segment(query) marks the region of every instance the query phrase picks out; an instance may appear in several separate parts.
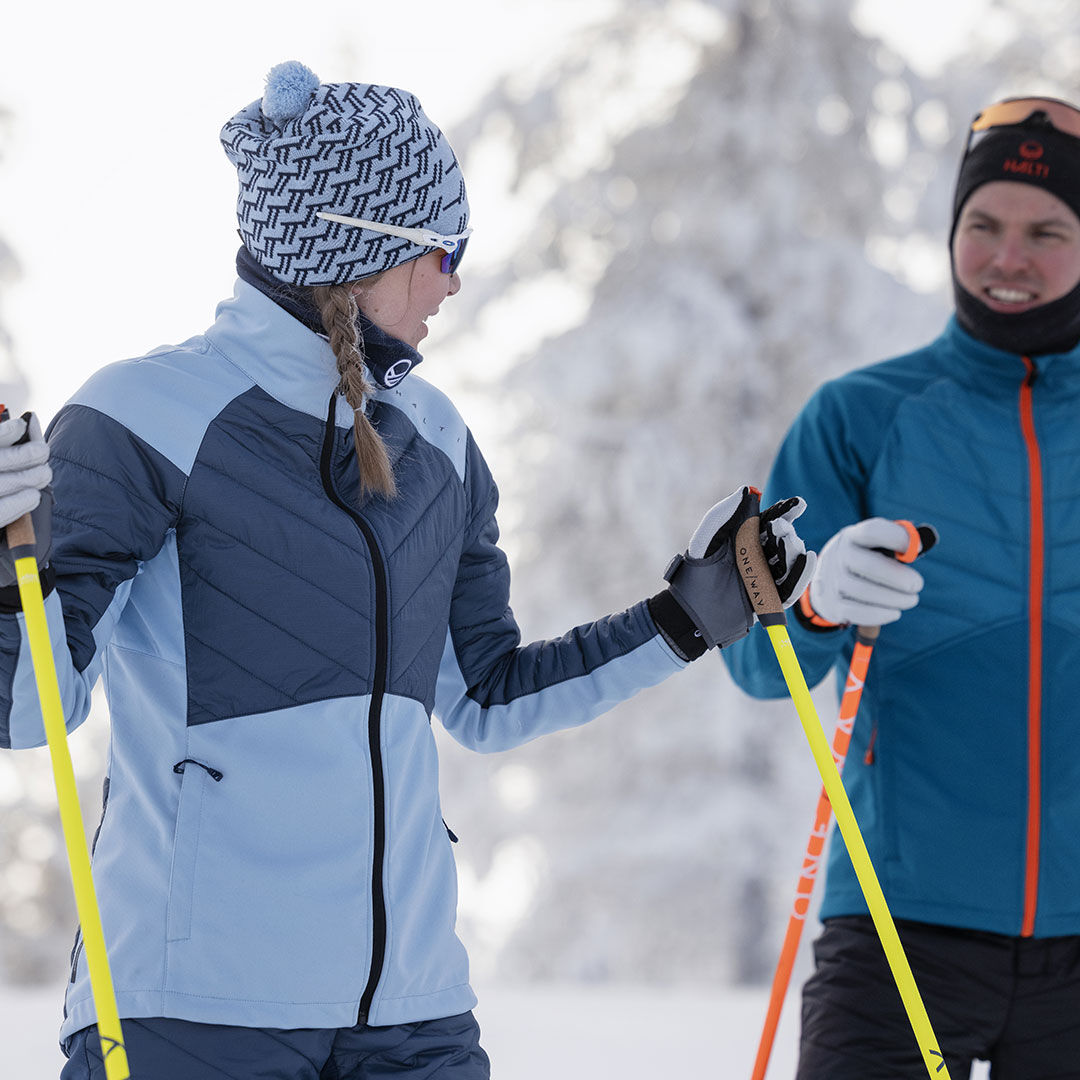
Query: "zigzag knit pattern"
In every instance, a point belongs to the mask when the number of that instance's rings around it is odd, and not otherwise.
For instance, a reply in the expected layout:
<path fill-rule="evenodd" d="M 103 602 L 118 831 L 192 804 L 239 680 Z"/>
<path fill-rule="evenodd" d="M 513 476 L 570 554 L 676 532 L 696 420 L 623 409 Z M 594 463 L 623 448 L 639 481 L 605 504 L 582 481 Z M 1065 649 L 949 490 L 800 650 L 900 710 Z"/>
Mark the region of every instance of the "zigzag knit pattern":
<path fill-rule="evenodd" d="M 424 227 L 449 236 L 465 230 L 469 214 L 465 185 L 455 155 L 444 135 L 426 116 L 414 95 L 396 88 L 366 84 L 346 83 L 319 85 L 304 113 L 280 126 L 263 115 L 260 102 L 253 102 L 224 125 L 220 141 L 239 174 L 238 218 L 243 241 L 256 260 L 278 280 L 295 285 L 337 284 L 368 276 L 433 250 L 403 239 L 318 219 L 315 214 L 322 211 L 408 227 Z"/>

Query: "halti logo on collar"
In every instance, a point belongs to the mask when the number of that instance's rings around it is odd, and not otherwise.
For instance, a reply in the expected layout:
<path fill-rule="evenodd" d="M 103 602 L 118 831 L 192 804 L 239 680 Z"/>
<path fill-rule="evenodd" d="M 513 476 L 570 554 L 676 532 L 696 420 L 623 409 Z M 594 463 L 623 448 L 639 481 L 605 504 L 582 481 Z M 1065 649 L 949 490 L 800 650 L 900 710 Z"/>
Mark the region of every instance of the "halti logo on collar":
<path fill-rule="evenodd" d="M 410 359 L 402 358 L 397 361 L 387 369 L 383 376 L 383 382 L 386 387 L 392 387 L 404 379 L 411 369 L 413 363 Z"/>

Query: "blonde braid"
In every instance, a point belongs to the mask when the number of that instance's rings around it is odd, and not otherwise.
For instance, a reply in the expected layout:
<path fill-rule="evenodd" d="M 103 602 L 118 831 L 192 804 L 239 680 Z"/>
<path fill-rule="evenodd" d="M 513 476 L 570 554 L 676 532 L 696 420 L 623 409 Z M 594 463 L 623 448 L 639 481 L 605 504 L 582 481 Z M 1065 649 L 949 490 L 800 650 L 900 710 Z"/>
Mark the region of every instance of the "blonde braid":
<path fill-rule="evenodd" d="M 354 438 L 362 494 L 373 492 L 392 498 L 396 493 L 396 484 L 384 442 L 368 419 L 364 409 L 365 398 L 373 391 L 367 378 L 361 344 L 356 325 L 358 309 L 349 284 L 313 287 L 313 297 L 337 361 L 337 367 L 341 377 L 340 389 L 354 412 Z"/>

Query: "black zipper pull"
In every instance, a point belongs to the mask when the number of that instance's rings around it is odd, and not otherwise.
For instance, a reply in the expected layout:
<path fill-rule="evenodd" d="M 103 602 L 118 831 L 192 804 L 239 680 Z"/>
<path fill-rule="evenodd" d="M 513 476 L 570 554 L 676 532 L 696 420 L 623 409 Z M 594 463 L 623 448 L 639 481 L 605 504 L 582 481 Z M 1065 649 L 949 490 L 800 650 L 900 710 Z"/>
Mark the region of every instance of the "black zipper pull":
<path fill-rule="evenodd" d="M 208 773 L 215 782 L 220 782 L 224 776 L 222 772 L 202 762 L 192 759 L 184 759 L 173 766 L 174 773 L 180 774 L 184 774 L 186 764 L 194 764 L 203 769 Z"/>

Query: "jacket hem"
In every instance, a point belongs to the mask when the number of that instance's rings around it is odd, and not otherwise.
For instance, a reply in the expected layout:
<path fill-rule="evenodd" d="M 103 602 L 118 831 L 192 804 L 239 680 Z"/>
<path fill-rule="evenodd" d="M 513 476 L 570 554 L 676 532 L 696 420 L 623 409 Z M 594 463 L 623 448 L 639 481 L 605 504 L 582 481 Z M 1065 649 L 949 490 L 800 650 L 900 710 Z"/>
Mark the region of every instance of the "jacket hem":
<path fill-rule="evenodd" d="M 951 904 L 912 903 L 893 899 L 889 903 L 890 912 L 894 919 L 903 919 L 935 925 L 982 931 L 1012 937 L 1021 937 L 1022 911 L 1003 912 Z M 1048 915 L 1040 913 L 1036 921 L 1034 936 L 1039 938 L 1080 935 L 1080 912 L 1075 913 Z M 868 909 L 862 898 L 829 896 L 823 903 L 819 917 L 823 921 L 832 917 L 851 915 L 868 915 Z"/>
<path fill-rule="evenodd" d="M 468 983 L 429 994 L 375 1000 L 368 1021 L 375 1026 L 388 1026 L 458 1015 L 472 1010 L 477 1005 L 477 997 Z"/>
<path fill-rule="evenodd" d="M 128 1018 L 163 1017 L 201 1023 L 258 1028 L 353 1028 L 358 1021 L 359 997 L 345 1001 L 312 1003 L 239 1000 L 156 990 L 116 992 L 120 1021 Z M 441 1018 L 468 1012 L 476 1006 L 477 998 L 467 983 L 429 994 L 390 999 L 376 1002 L 367 1021 L 376 1026 L 387 1026 Z M 59 1032 L 60 1042 L 97 1021 L 92 996 L 88 995 L 77 1000 L 68 1000 L 65 1019 Z"/>

